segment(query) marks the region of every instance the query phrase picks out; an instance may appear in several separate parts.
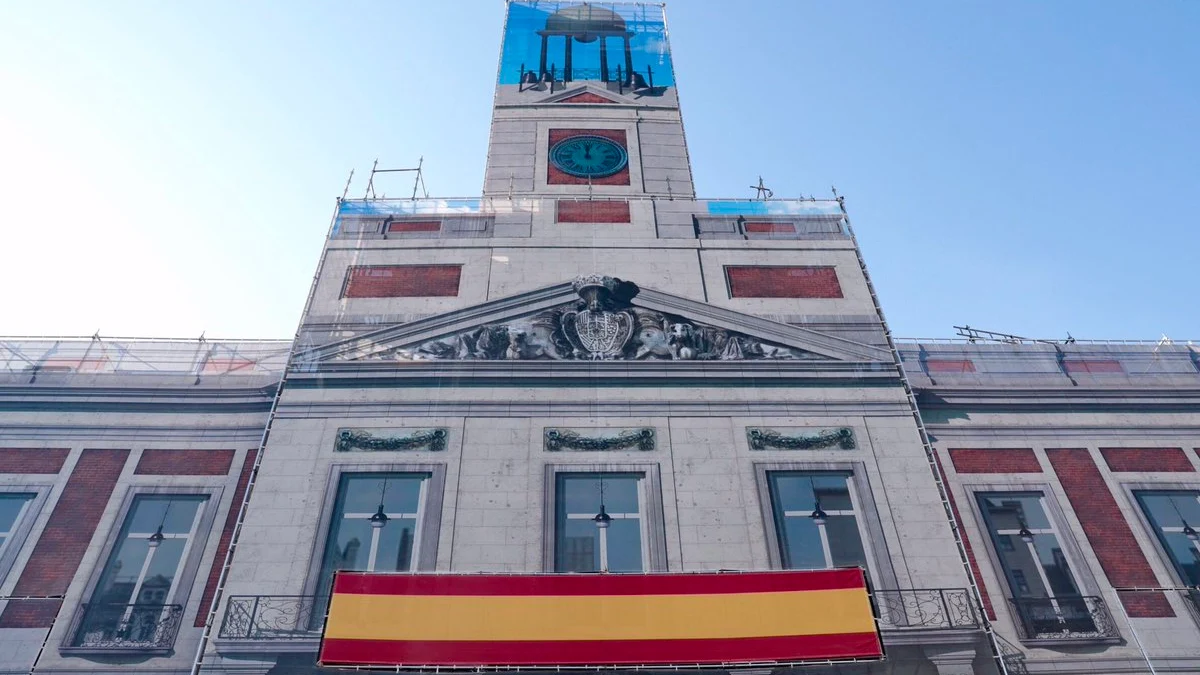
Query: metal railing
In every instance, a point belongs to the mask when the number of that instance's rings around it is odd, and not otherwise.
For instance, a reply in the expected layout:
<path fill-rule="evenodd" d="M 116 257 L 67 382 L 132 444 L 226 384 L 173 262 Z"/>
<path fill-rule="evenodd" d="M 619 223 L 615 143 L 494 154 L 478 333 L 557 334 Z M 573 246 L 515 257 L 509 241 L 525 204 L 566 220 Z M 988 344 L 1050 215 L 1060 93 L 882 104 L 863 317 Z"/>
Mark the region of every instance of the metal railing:
<path fill-rule="evenodd" d="M 64 649 L 108 651 L 169 651 L 173 645 L 182 622 L 183 610 L 182 605 L 89 603 L 80 605 L 76 612 Z"/>
<path fill-rule="evenodd" d="M 933 589 L 877 590 L 871 593 L 878 609 L 881 627 L 901 629 L 979 629 L 981 625 L 970 591 L 965 588 L 939 588 Z"/>
<path fill-rule="evenodd" d="M 1097 596 L 1060 596 L 1051 598 L 1010 598 L 1009 602 L 1013 606 L 1016 626 L 1020 640 L 1115 640 L 1121 638 L 1105 602 Z"/>
<path fill-rule="evenodd" d="M 275 596 L 255 595 L 251 596 L 230 596 L 218 635 L 218 639 L 239 640 L 287 640 L 316 639 L 320 637 L 324 611 L 328 604 L 328 598 L 313 596 Z"/>
<path fill-rule="evenodd" d="M 1003 663 L 1005 671 L 1010 675 L 1025 675 L 1029 672 L 1026 663 L 1026 655 L 1023 651 L 999 635 L 994 635 L 999 652 L 999 658 Z"/>

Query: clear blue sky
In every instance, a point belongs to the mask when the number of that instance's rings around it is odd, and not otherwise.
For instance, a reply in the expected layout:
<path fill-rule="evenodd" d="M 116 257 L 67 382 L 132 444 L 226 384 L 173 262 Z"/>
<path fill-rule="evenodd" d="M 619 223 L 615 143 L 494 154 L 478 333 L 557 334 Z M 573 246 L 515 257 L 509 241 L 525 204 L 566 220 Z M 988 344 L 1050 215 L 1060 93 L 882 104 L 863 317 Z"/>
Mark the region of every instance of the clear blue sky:
<path fill-rule="evenodd" d="M 1195 0 L 996 2 L 931 1 L 859 2 L 677 0 L 667 6 L 672 46 L 698 191 L 703 197 L 746 196 L 760 173 L 779 196 L 843 193 L 893 330 L 901 336 L 949 336 L 955 323 L 1039 337 L 1200 339 L 1195 262 L 1200 246 L 1200 3 Z M 334 204 L 352 167 L 357 171 L 351 194 L 362 194 L 362 174 L 376 157 L 389 166 L 408 165 L 424 154 L 431 195 L 470 196 L 480 192 L 503 11 L 501 0 L 404 2 L 123 2 L 11 0 L 0 4 L 0 241 L 0 334 L 82 334 L 184 336 L 291 337 L 304 301 Z"/>

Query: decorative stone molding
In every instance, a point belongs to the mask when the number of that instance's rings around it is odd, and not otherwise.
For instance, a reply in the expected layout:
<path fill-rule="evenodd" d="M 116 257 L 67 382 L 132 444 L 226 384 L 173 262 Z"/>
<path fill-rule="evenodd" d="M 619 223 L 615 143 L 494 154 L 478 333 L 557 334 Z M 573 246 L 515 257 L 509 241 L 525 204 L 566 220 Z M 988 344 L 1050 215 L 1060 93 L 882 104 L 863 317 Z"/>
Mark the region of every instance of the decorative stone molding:
<path fill-rule="evenodd" d="M 822 358 L 810 352 L 772 343 L 738 332 L 700 323 L 672 314 L 631 306 L 630 301 L 640 292 L 636 284 L 601 275 L 576 278 L 572 286 L 581 300 L 543 310 L 535 314 L 510 320 L 502 324 L 488 324 L 405 347 L 384 348 L 368 339 L 357 345 L 352 360 L 412 361 L 435 360 L 463 361 L 486 360 L 658 360 L 691 361 L 793 360 Z"/>
<path fill-rule="evenodd" d="M 836 446 L 842 449 L 851 450 L 856 448 L 853 432 L 850 428 L 843 428 L 819 431 L 815 434 L 807 435 L 785 435 L 772 429 L 754 428 L 747 428 L 747 434 L 751 450 L 765 450 L 771 448 L 789 450 L 802 450 L 828 448 Z"/>
<path fill-rule="evenodd" d="M 641 451 L 651 451 L 655 449 L 655 432 L 653 428 L 646 428 L 622 430 L 614 436 L 586 437 L 573 430 L 554 428 L 544 429 L 544 449 L 551 452 L 566 450 L 591 451 L 607 451 L 634 448 Z"/>
<path fill-rule="evenodd" d="M 338 433 L 335 445 L 335 452 L 370 451 L 408 451 L 425 449 L 436 452 L 445 450 L 448 433 L 446 428 L 419 429 L 406 436 L 390 435 L 375 435 L 380 430 L 373 430 L 350 428 L 340 428 Z"/>

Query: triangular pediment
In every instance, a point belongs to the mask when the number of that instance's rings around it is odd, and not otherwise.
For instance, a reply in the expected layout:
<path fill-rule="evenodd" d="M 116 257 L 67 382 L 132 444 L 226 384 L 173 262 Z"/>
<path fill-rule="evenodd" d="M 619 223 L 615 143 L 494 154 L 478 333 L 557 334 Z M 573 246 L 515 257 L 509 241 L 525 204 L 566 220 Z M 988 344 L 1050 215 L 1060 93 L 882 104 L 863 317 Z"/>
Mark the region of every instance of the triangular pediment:
<path fill-rule="evenodd" d="M 637 295 L 624 299 L 619 288 L 602 303 L 597 303 L 578 280 L 395 326 L 389 327 L 309 350 L 297 356 L 299 362 L 387 362 L 406 363 L 436 361 L 615 361 L 638 362 L 689 361 L 826 361 L 891 362 L 890 354 L 884 349 L 722 308 L 622 282 Z M 592 298 L 590 306 L 583 296 Z"/>
<path fill-rule="evenodd" d="M 596 104 L 619 105 L 630 104 L 634 101 L 627 100 L 617 94 L 589 85 L 584 85 L 565 90 L 546 97 L 540 103 L 583 104 Z"/>

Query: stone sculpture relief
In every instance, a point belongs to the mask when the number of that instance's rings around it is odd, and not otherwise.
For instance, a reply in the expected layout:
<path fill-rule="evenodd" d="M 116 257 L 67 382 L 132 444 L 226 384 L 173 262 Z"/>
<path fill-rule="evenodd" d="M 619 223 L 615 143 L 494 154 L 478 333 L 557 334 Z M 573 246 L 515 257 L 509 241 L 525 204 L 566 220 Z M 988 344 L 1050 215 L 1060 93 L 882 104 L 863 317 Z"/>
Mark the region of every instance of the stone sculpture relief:
<path fill-rule="evenodd" d="M 612 277 L 593 275 L 577 278 L 573 285 L 582 300 L 503 323 L 487 325 L 413 346 L 378 350 L 372 342 L 359 345 L 358 359 L 409 361 L 428 360 L 664 360 L 678 361 L 789 360 L 819 358 L 812 353 L 769 343 L 740 333 L 706 325 L 674 315 L 631 306 L 629 302 L 639 292 L 636 285 Z"/>

